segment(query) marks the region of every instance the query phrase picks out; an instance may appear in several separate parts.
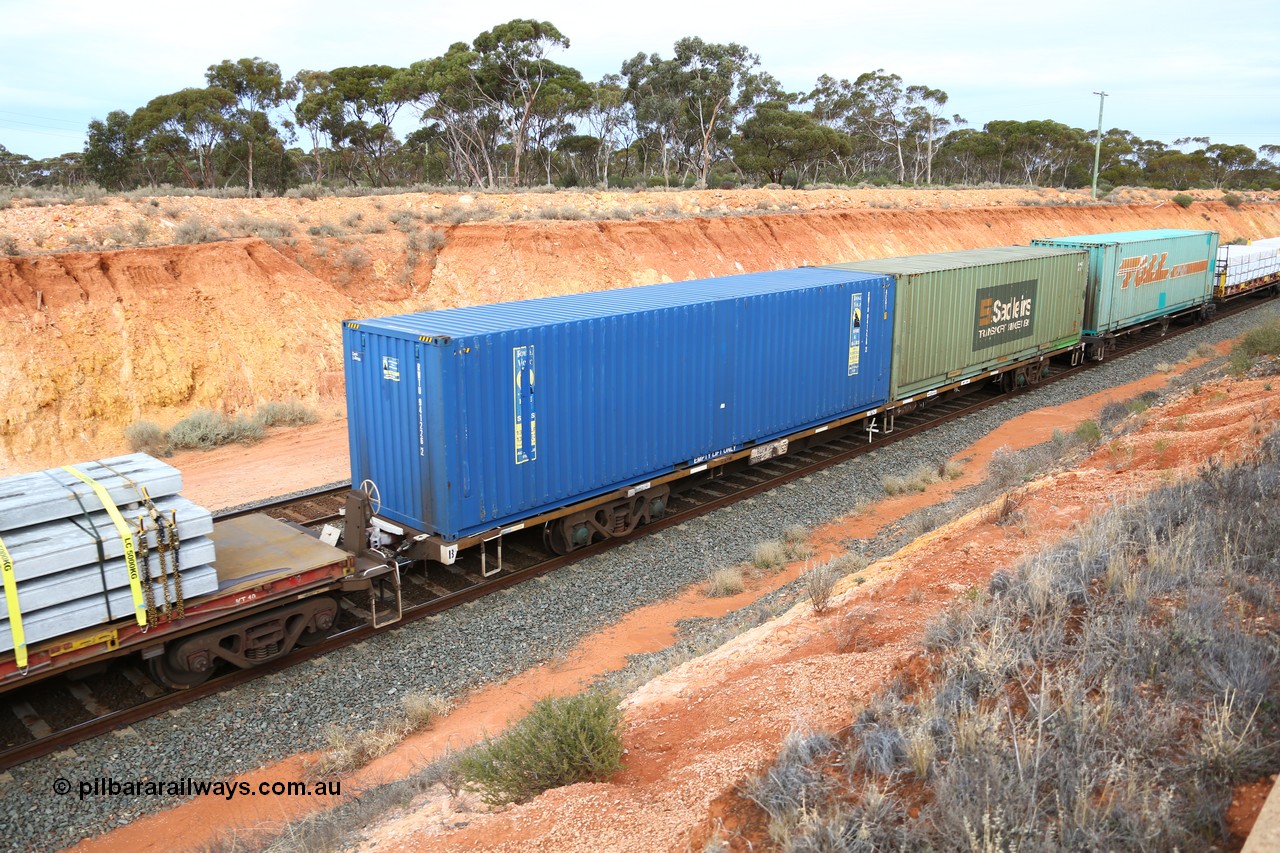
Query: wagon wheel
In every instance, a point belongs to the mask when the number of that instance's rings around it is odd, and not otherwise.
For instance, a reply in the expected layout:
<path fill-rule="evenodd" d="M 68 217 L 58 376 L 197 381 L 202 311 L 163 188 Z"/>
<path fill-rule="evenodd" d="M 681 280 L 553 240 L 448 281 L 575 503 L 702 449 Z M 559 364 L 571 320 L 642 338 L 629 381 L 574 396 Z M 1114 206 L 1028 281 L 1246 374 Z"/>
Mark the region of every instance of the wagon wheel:
<path fill-rule="evenodd" d="M 213 666 L 203 672 L 197 672 L 173 666 L 168 659 L 167 654 L 163 654 L 148 660 L 148 670 L 152 678 L 160 685 L 175 690 L 184 690 L 196 687 L 204 683 L 212 676 Z"/>
<path fill-rule="evenodd" d="M 555 520 L 545 523 L 543 530 L 543 544 L 550 551 L 558 556 L 564 556 L 572 550 L 565 535 L 563 520 Z"/>

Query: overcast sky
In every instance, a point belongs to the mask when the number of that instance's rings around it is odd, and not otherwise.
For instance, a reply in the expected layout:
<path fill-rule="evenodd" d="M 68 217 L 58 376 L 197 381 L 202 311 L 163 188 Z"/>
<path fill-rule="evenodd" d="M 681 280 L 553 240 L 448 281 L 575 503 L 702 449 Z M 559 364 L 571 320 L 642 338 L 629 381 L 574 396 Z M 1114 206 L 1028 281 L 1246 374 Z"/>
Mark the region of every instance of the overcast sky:
<path fill-rule="evenodd" d="M 287 77 L 299 70 L 379 63 L 401 66 L 442 53 L 451 45 L 518 16 L 551 21 L 568 37 L 572 47 L 556 57 L 595 81 L 640 51 L 670 56 L 673 42 L 684 36 L 745 44 L 790 91 L 809 91 L 819 74 L 851 78 L 877 68 L 949 93 L 949 109 L 978 127 L 993 119 L 1051 119 L 1084 129 L 1097 126 L 1098 90 L 1109 92 L 1103 124 L 1167 142 L 1190 135 L 1249 145 L 1280 144 L 1280 4 L 1273 0 L 1132 2 L 1109 0 L 961 2 L 955 0 L 760 2 L 753 0 L 729 3 L 653 0 L 647 3 L 487 0 L 478 1 L 224 0 L 213 2 L 130 0 L 0 0 L 0 146 L 39 158 L 82 149 L 87 122 L 117 108 L 131 112 L 154 96 L 204 84 L 205 69 L 221 60 L 257 56 L 277 63 Z"/>

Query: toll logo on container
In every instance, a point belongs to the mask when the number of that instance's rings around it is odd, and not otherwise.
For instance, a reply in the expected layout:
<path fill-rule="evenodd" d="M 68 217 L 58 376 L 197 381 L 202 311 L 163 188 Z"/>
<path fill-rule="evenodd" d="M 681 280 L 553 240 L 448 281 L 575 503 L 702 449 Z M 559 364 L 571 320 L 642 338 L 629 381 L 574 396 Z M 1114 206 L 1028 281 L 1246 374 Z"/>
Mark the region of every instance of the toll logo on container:
<path fill-rule="evenodd" d="M 979 289 L 976 296 L 973 349 L 978 350 L 992 347 L 1031 336 L 1034 332 L 1034 318 L 1038 280 L 1030 280 L 1011 284 L 1000 285 Z"/>
<path fill-rule="evenodd" d="M 1208 271 L 1208 260 L 1204 259 L 1168 266 L 1168 252 L 1160 252 L 1123 258 L 1117 269 L 1117 276 L 1121 281 L 1121 290 L 1131 286 L 1136 287 L 1180 277 L 1202 273 Z"/>

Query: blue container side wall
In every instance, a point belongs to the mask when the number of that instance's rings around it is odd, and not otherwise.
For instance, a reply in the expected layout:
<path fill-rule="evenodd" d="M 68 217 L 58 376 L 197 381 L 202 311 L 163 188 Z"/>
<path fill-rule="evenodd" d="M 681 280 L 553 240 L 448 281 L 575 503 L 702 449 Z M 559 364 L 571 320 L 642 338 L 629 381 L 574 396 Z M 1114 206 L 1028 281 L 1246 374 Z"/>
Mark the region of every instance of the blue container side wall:
<path fill-rule="evenodd" d="M 839 284 L 769 292 L 452 339 L 448 344 L 410 342 L 370 329 L 359 362 L 347 347 L 348 401 L 353 477 L 374 479 L 382 496 L 382 516 L 453 540 L 667 472 L 693 460 L 882 404 L 887 397 L 893 325 L 891 279 L 854 273 Z M 536 456 L 517 464 L 513 348 L 533 346 Z M 383 355 L 406 357 L 406 345 L 423 353 L 424 442 L 418 443 L 416 381 L 389 382 L 377 368 Z M 852 294 L 861 294 L 856 375 L 849 376 Z"/>

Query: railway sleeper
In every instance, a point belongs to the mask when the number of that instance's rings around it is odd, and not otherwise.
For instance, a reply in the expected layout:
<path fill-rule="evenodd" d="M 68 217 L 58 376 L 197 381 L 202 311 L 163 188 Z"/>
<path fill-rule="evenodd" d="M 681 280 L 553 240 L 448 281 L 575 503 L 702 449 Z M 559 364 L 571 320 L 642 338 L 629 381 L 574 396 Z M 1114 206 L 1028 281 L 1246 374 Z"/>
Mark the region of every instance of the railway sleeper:
<path fill-rule="evenodd" d="M 221 661 L 243 669 L 259 665 L 283 656 L 299 645 L 305 645 L 322 640 L 338 616 L 339 605 L 337 597 L 325 595 L 308 598 L 230 623 L 175 640 L 144 653 L 151 676 L 159 683 L 171 689 L 186 689 L 200 685 L 210 678 Z"/>

